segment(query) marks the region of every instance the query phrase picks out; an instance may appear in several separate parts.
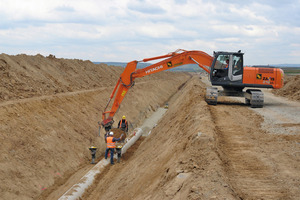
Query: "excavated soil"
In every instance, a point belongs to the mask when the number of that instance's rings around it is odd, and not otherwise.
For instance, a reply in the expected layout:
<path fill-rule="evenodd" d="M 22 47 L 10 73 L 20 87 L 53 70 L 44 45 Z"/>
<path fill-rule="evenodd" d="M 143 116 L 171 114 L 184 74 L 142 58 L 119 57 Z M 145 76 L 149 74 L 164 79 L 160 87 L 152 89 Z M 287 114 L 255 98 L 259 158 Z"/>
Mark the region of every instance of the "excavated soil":
<path fill-rule="evenodd" d="M 120 129 L 116 128 L 112 128 L 111 131 L 115 134 L 113 136 L 116 138 L 121 138 L 121 135 L 122 136 L 122 138 L 125 137 L 126 137 L 126 136 L 125 132 Z M 123 137 L 122 135 L 122 133 L 123 135 Z"/>
<path fill-rule="evenodd" d="M 239 101 L 231 98 L 221 98 L 217 106 L 209 106 L 204 102 L 205 85 L 197 74 L 191 77 L 187 74 L 164 72 L 137 80 L 136 84 L 128 93 L 115 118 L 116 122 L 125 114 L 130 124 L 130 130 L 138 126 L 159 107 L 168 102 L 169 108 L 150 135 L 141 139 L 123 155 L 121 162 L 106 168 L 84 195 L 83 199 L 248 199 L 299 199 L 300 171 L 300 128 L 278 132 L 270 127 L 300 127 L 299 104 L 282 98 L 274 102 L 267 99 L 262 112 L 249 108 Z M 97 122 L 122 69 L 117 67 L 109 67 L 102 65 L 95 65 L 88 61 L 57 59 L 52 56 L 45 58 L 41 56 L 10 56 L 3 54 L 0 57 L 1 75 L 2 80 L 1 84 L 0 121 L 1 144 L 0 151 L 0 199 L 57 199 L 87 172 L 91 167 L 88 146 L 93 145 L 98 147 L 97 159 L 102 159 L 105 148 L 102 130 L 99 137 Z"/>
<path fill-rule="evenodd" d="M 0 139 L 1 143 L 0 150 L 0 199 L 33 199 L 38 198 L 43 199 L 67 181 L 77 180 L 81 176 L 73 178 L 73 174 L 78 171 L 85 171 L 89 169 L 91 156 L 88 148 L 92 145 L 98 147 L 97 159 L 101 158 L 106 147 L 103 136 L 105 131 L 98 133 L 98 123 L 101 119 L 101 114 L 114 87 L 123 69 L 119 67 L 111 67 L 104 65 L 96 65 L 89 61 L 57 59 L 52 56 L 44 57 L 40 55 L 34 56 L 19 55 L 12 56 L 0 54 L 0 75 L 1 79 L 0 92 Z M 120 119 L 125 113 L 132 129 L 137 126 L 156 109 L 161 106 L 191 77 L 184 73 L 164 72 L 136 80 L 135 86 L 129 91 L 114 120 Z"/>
<path fill-rule="evenodd" d="M 156 127 L 152 130 L 151 134 L 142 142 L 131 157 L 120 164 L 113 166 L 97 179 L 94 186 L 86 193 L 83 199 L 191 199 L 298 199 L 300 195 L 299 187 L 300 181 L 300 146 L 300 131 L 292 135 L 286 134 L 269 133 L 262 127 L 263 117 L 240 102 L 230 98 L 223 98 L 217 106 L 208 106 L 204 101 L 204 84 L 195 76 L 190 82 L 169 101 L 169 109 Z"/>
<path fill-rule="evenodd" d="M 272 92 L 277 95 L 280 96 L 282 96 L 291 100 L 292 100 L 300 102 L 300 75 L 285 75 L 284 80 L 284 84 L 283 88 L 282 88 L 278 90 L 273 90 Z"/>

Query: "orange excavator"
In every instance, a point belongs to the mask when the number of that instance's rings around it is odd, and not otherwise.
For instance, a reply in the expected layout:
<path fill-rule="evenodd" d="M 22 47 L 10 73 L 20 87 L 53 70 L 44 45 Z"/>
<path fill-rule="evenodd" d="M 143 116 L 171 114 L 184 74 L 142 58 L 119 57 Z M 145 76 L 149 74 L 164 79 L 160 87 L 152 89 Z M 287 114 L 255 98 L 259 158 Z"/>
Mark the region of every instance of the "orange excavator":
<path fill-rule="evenodd" d="M 242 90 L 246 87 L 257 88 L 272 88 L 277 89 L 283 87 L 283 78 L 284 74 L 281 69 L 267 66 L 255 66 L 251 67 L 243 66 L 243 54 L 241 51 L 235 52 L 215 52 L 213 57 L 202 51 L 188 51 L 179 49 L 171 53 L 157 57 L 147 58 L 140 61 L 133 61 L 129 62 L 120 77 L 114 89 L 102 114 L 102 120 L 101 124 L 107 131 L 110 130 L 114 122 L 113 118 L 125 96 L 127 92 L 134 84 L 135 78 L 141 77 L 188 64 L 196 64 L 207 72 L 212 86 L 221 86 L 224 90 L 220 90 L 216 87 L 210 87 L 206 88 L 206 92 L 205 101 L 211 105 L 216 105 L 218 96 L 230 96 L 245 97 L 245 102 L 252 107 L 263 107 L 264 97 L 262 91 L 258 89 L 248 89 L 245 91 Z M 154 60 L 159 60 L 163 59 L 163 60 L 142 69 L 136 69 L 139 62 L 148 62 Z M 114 96 L 115 96 L 113 104 L 110 111 L 106 111 L 110 103 Z"/>

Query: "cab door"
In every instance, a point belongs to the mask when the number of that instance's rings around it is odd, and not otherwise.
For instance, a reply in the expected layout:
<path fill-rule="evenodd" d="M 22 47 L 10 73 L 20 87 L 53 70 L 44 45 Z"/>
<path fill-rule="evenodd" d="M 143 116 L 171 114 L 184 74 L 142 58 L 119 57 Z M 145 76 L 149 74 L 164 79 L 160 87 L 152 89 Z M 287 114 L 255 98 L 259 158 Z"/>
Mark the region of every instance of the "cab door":
<path fill-rule="evenodd" d="M 230 60 L 228 72 L 228 76 L 230 81 L 242 81 L 243 69 L 243 55 L 241 54 L 232 54 L 234 55 L 230 55 Z"/>

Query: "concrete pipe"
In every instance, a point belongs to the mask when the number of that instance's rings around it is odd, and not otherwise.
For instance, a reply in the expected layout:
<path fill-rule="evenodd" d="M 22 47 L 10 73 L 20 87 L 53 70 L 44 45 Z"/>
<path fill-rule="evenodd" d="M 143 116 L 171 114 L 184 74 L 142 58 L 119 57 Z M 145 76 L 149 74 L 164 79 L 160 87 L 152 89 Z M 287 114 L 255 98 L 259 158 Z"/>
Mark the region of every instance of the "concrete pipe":
<path fill-rule="evenodd" d="M 103 159 L 96 164 L 87 174 L 80 179 L 79 183 L 78 183 L 74 185 L 64 194 L 58 199 L 61 200 L 76 200 L 82 197 L 82 196 L 87 188 L 92 184 L 94 180 L 96 175 L 100 173 L 104 168 L 106 166 L 110 163 L 108 158 L 107 160 L 103 158 Z M 142 134 L 142 129 L 138 128 L 134 136 L 123 146 L 122 150 L 122 154 L 124 154 L 127 150 L 130 147 L 137 141 Z"/>

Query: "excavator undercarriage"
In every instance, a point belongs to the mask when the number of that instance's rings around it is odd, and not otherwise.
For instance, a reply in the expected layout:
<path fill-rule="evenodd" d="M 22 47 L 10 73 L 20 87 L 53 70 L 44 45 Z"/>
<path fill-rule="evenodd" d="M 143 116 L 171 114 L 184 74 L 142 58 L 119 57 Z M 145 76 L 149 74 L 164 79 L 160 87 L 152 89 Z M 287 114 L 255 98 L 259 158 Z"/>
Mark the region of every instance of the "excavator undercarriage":
<path fill-rule="evenodd" d="M 243 97 L 245 98 L 245 102 L 246 104 L 251 106 L 251 108 L 259 108 L 263 107 L 264 101 L 264 95 L 262 91 L 257 89 L 247 89 L 245 93 L 243 90 L 237 91 L 239 90 L 232 90 L 228 89 L 220 90 L 219 91 L 217 87 L 208 87 L 207 89 L 206 87 L 206 92 L 205 101 L 210 105 L 217 105 L 217 101 L 219 96 L 239 97 Z"/>

